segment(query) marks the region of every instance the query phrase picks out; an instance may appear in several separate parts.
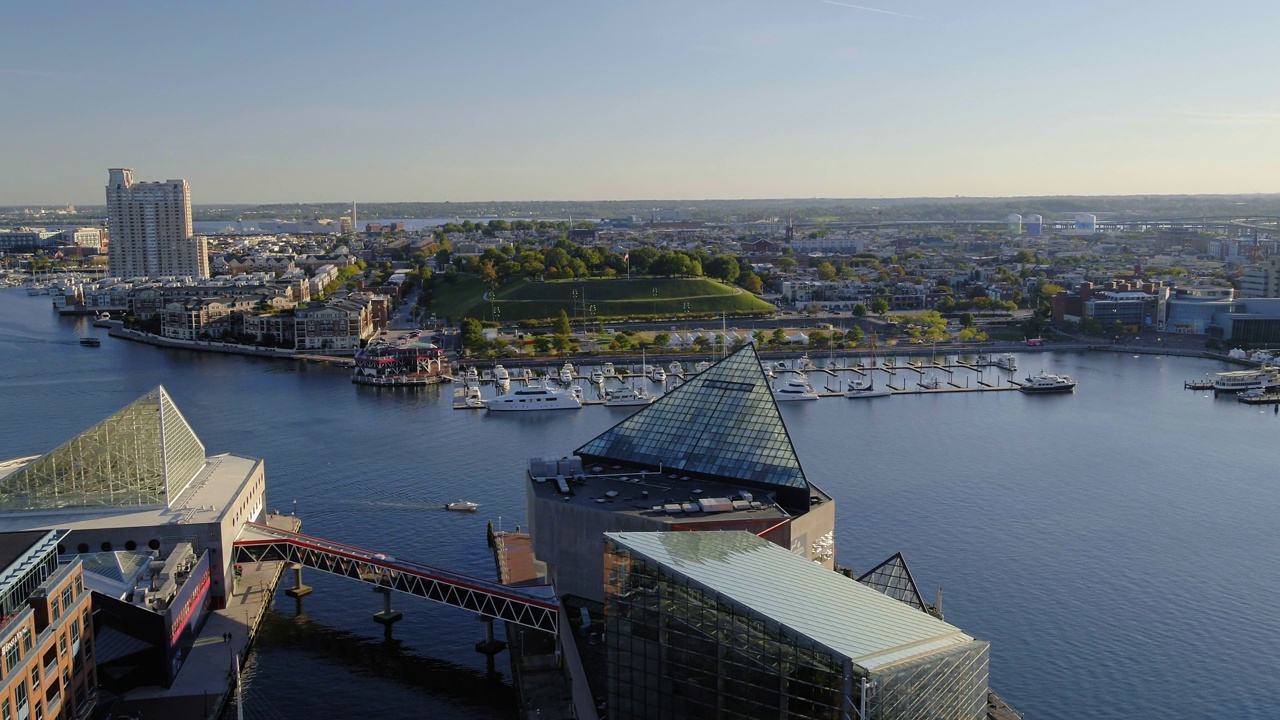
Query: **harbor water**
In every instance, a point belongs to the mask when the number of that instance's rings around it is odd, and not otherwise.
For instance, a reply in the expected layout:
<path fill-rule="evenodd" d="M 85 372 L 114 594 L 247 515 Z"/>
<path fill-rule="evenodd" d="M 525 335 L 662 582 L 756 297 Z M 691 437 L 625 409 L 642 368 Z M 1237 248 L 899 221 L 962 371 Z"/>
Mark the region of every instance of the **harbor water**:
<path fill-rule="evenodd" d="M 1280 591 L 1280 488 L 1275 469 L 1280 418 L 1270 406 L 1250 406 L 1183 388 L 1183 381 L 1228 368 L 1208 360 L 1107 353 L 1022 354 L 1019 378 L 1042 369 L 1073 375 L 1080 383 L 1075 394 L 961 393 L 784 404 L 782 410 L 807 474 L 837 501 L 837 560 L 862 571 L 901 550 L 929 600 L 940 585 L 947 620 L 992 643 L 993 689 L 1031 718 L 1265 718 L 1280 715 L 1280 616 L 1272 609 Z M 266 459 L 269 507 L 302 516 L 303 532 L 487 578 L 494 572 L 483 538 L 487 519 L 508 530 L 524 523 L 523 471 L 530 456 L 565 455 L 635 408 L 588 407 L 578 411 L 495 415 L 451 410 L 451 387 L 384 389 L 351 385 L 347 370 L 321 365 L 164 349 L 108 338 L 86 318 L 57 318 L 46 298 L 0 290 L 0 459 L 46 451 L 162 383 L 212 453 L 233 452 Z M 394 598 L 405 617 L 388 643 L 371 617 L 382 603 L 365 585 L 307 570 L 306 579 L 316 590 L 299 605 L 279 592 L 246 670 L 246 714 L 252 717 L 301 718 L 328 716 L 511 718 L 516 704 L 505 674 L 496 683 L 484 677 L 484 658 L 472 649 L 484 630 L 472 615 L 412 597 Z M 443 504 L 463 498 L 481 504 L 476 514 L 444 512 Z M 78 345 L 81 334 L 103 338 L 98 349 Z"/>

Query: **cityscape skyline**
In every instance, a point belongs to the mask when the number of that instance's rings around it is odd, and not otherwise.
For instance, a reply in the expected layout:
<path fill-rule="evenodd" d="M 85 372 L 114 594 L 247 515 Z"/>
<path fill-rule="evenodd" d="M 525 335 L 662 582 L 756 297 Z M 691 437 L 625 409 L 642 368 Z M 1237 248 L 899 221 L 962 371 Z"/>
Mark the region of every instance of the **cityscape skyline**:
<path fill-rule="evenodd" d="M 624 199 L 981 197 L 1136 194 L 1251 194 L 1277 191 L 1269 171 L 1280 157 L 1271 135 L 1280 120 L 1267 27 L 1280 18 L 1280 6 L 1247 0 L 1205 22 L 1202 4 L 1168 3 L 1158 13 L 1091 0 L 1063 8 L 1001 3 L 961 8 L 933 0 L 855 4 L 829 0 L 753 1 L 741 3 L 607 5 L 576 1 L 547 8 L 505 2 L 441 7 L 385 2 L 351 10 L 280 3 L 156 8 L 124 14 L 83 3 L 73 12 L 37 5 L 14 8 L 8 19 L 20 31 L 0 52 L 0 89 L 23 102 L 7 114 L 10 142 L 0 149 L 0 163 L 23 170 L 0 179 L 0 205 L 98 204 L 101 167 L 132 166 L 152 177 L 184 177 L 208 204 L 355 200 L 368 201 L 600 200 Z M 128 70 L 105 71 L 101 61 L 125 48 Z M 41 48 L 53 36 L 60 37 L 58 54 Z"/>

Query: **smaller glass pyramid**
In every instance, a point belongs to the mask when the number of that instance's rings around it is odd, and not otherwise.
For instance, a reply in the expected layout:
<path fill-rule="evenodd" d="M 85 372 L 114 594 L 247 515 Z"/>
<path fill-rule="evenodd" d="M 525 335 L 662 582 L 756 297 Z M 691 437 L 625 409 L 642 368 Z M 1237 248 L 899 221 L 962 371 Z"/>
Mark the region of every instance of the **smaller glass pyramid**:
<path fill-rule="evenodd" d="M 929 607 L 924 601 L 917 587 L 904 558 L 901 553 L 897 553 L 857 579 L 858 581 L 886 595 L 923 611 L 929 612 Z"/>
<path fill-rule="evenodd" d="M 161 386 L 126 407 L 0 481 L 0 511 L 93 507 L 144 506 L 166 505 L 179 494 L 205 465 L 205 448 Z"/>
<path fill-rule="evenodd" d="M 616 461 L 770 485 L 808 490 L 809 484 L 802 469 L 753 346 L 749 343 L 576 450 L 577 455 Z"/>

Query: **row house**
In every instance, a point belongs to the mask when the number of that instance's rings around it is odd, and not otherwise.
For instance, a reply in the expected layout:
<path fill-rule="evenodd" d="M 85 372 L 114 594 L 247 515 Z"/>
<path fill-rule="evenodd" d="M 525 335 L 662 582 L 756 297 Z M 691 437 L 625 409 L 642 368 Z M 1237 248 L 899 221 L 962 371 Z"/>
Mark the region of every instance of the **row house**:
<path fill-rule="evenodd" d="M 371 303 L 350 298 L 310 303 L 306 306 L 295 309 L 295 347 L 299 350 L 354 352 L 370 337 L 376 333 Z"/>
<path fill-rule="evenodd" d="M 171 302 L 165 305 L 161 318 L 161 333 L 163 337 L 180 340 L 200 340 L 220 337 L 230 330 L 230 316 L 232 312 L 251 310 L 256 305 L 256 301 L 243 297 L 239 298 L 210 298 Z"/>

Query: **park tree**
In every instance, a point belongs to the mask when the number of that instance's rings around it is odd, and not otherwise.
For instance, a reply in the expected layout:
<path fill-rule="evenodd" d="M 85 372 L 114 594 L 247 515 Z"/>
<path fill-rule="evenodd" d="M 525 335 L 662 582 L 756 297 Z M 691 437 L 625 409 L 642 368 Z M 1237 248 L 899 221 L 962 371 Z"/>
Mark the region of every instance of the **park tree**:
<path fill-rule="evenodd" d="M 852 310 L 853 315 L 857 317 L 862 317 L 866 315 L 867 309 L 865 305 L 861 303 L 856 303 Z"/>
<path fill-rule="evenodd" d="M 544 354 L 550 352 L 552 345 L 551 339 L 545 336 L 537 336 L 533 342 L 533 346 L 536 353 Z"/>
<path fill-rule="evenodd" d="M 463 351 L 474 355 L 482 352 L 487 349 L 487 343 L 483 334 L 483 328 L 480 321 L 475 318 L 465 318 L 461 324 L 461 338 Z"/>
<path fill-rule="evenodd" d="M 567 337 L 572 334 L 572 331 L 569 318 L 566 311 L 562 309 L 553 324 L 553 331 L 555 335 Z"/>
<path fill-rule="evenodd" d="M 855 325 L 846 333 L 846 338 L 851 344 L 856 345 L 862 342 L 865 337 L 865 333 L 861 326 Z"/>
<path fill-rule="evenodd" d="M 755 294 L 759 294 L 763 292 L 764 286 L 763 282 L 759 276 L 753 272 L 749 271 L 739 278 L 741 286 L 749 292 Z"/>
<path fill-rule="evenodd" d="M 889 307 L 888 302 L 882 297 L 875 297 L 871 304 L 871 309 L 875 314 L 883 316 L 888 311 Z"/>
<path fill-rule="evenodd" d="M 735 257 L 728 255 L 717 255 L 702 266 L 706 276 L 731 283 L 738 279 L 740 272 L 739 263 Z"/>
<path fill-rule="evenodd" d="M 774 329 L 771 335 L 770 343 L 776 345 L 783 345 L 786 341 L 786 335 L 784 330 L 780 327 Z"/>

